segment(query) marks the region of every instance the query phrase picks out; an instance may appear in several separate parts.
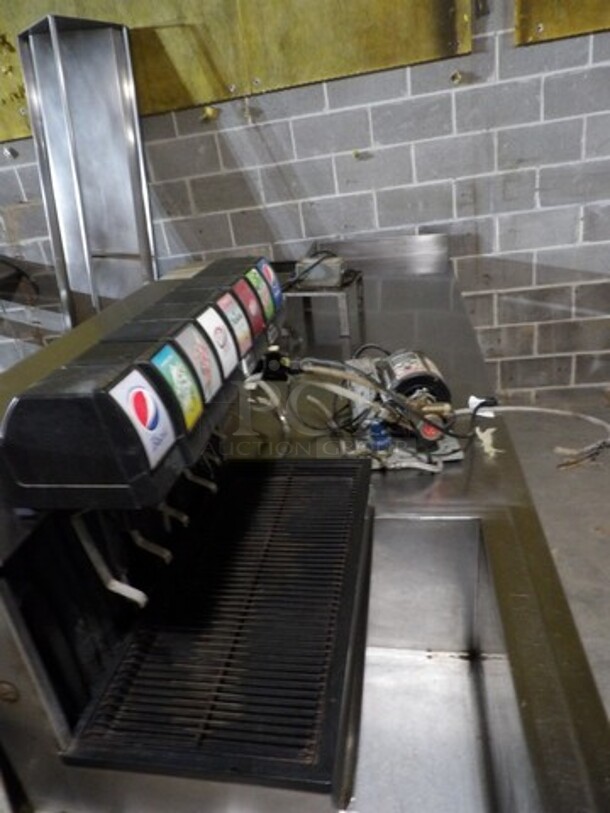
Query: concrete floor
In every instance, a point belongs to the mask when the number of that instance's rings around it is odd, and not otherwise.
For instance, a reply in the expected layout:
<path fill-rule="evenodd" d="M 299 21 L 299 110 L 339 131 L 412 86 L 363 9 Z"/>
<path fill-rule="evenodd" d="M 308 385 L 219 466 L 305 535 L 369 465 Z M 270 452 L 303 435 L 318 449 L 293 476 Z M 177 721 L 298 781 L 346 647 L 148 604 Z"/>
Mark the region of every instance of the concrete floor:
<path fill-rule="evenodd" d="M 554 451 L 556 447 L 579 448 L 605 437 L 604 429 L 577 418 L 543 414 L 532 411 L 527 413 L 507 413 L 505 417 L 512 435 L 530 490 L 593 671 L 606 711 L 610 716 L 610 448 L 603 450 L 596 460 L 568 468 L 558 469 L 558 463 L 565 459 Z M 610 401 L 607 393 L 600 390 L 583 398 L 576 392 L 551 406 L 598 417 L 610 423 Z"/>

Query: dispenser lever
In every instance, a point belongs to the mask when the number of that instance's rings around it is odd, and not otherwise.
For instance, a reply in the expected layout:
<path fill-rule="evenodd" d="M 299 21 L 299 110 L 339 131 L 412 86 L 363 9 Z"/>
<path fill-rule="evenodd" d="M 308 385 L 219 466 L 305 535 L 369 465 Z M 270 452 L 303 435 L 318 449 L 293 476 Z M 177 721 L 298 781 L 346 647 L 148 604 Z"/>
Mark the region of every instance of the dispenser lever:
<path fill-rule="evenodd" d="M 164 563 L 169 565 L 172 561 L 173 555 L 170 550 L 160 545 L 149 540 L 138 530 L 130 530 L 130 535 L 135 545 L 140 548 L 156 556 L 164 561 Z"/>
<path fill-rule="evenodd" d="M 122 581 L 115 579 L 92 537 L 82 517 L 78 515 L 71 518 L 71 523 L 82 547 L 103 584 L 109 591 L 121 596 L 143 608 L 148 602 L 148 597 L 144 592 Z"/>
<path fill-rule="evenodd" d="M 180 523 L 183 527 L 187 528 L 190 522 L 190 517 L 186 513 L 172 507 L 164 501 L 158 504 L 158 509 L 163 515 L 163 519 L 164 527 L 167 532 L 171 532 L 171 524 L 170 520 L 173 519 Z"/>
<path fill-rule="evenodd" d="M 196 475 L 191 471 L 187 469 L 184 473 L 184 477 L 189 481 L 197 485 L 207 489 L 215 495 L 218 491 L 218 487 L 216 483 L 209 479 Z"/>

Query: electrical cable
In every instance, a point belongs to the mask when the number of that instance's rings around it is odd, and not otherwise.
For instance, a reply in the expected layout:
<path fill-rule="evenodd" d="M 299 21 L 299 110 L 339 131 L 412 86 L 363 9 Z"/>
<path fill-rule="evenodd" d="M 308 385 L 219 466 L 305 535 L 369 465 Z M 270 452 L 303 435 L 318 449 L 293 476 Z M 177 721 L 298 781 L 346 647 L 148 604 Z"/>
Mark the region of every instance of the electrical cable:
<path fill-rule="evenodd" d="M 258 387 L 263 390 L 269 399 L 270 404 L 276 409 L 280 409 L 281 403 L 279 397 L 267 381 L 263 380 L 259 375 L 248 377 L 244 383 L 246 389 L 251 391 Z"/>
<path fill-rule="evenodd" d="M 352 390 L 340 386 L 329 382 L 321 382 L 311 378 L 307 383 L 322 390 L 330 392 L 352 401 L 360 405 L 365 405 L 381 415 L 387 415 L 387 410 L 385 406 L 381 404 L 370 400 Z"/>
<path fill-rule="evenodd" d="M 391 355 L 390 351 L 380 345 L 376 343 L 369 342 L 363 344 L 355 350 L 354 355 L 353 353 L 354 358 L 360 358 L 363 353 L 370 349 L 380 351 L 383 355 L 387 356 Z"/>
<path fill-rule="evenodd" d="M 376 379 L 360 369 L 352 366 L 347 362 L 342 362 L 311 357 L 306 357 L 299 360 L 297 368 L 304 374 L 324 376 L 342 381 L 351 381 L 380 394 L 383 398 L 381 406 L 374 402 L 361 396 L 355 397 L 354 391 L 339 387 L 331 391 L 357 403 L 368 405 L 369 410 L 374 409 L 379 412 L 384 408 L 391 413 L 398 413 L 398 424 L 406 420 L 411 422 L 416 421 L 432 426 L 443 435 L 459 440 L 471 442 L 474 437 L 474 427 L 475 415 L 471 421 L 471 427 L 467 433 L 458 432 L 452 429 L 454 419 L 447 425 L 430 419 L 428 415 L 415 407 L 400 393 L 394 390 L 390 390 Z M 480 406 L 489 406 L 490 401 L 485 401 Z"/>
<path fill-rule="evenodd" d="M 332 409 L 315 396 L 308 394 L 305 399 L 325 417 L 324 425 L 315 424 L 305 419 L 296 405 L 288 401 L 287 408 L 303 427 L 318 432 L 329 432 L 341 439 L 342 432 L 349 434 L 356 439 L 365 440 L 363 423 L 373 415 L 377 416 L 389 425 L 390 431 L 396 433 L 402 426 L 412 434 L 414 420 L 430 424 L 442 434 L 470 442 L 475 433 L 463 434 L 451 429 L 455 420 L 453 412 L 442 425 L 414 406 L 399 392 L 392 390 L 361 369 L 346 362 L 308 357 L 294 361 L 291 372 L 303 374 L 305 384 L 334 395 Z M 443 461 L 433 461 L 429 456 L 425 461 L 417 452 L 408 455 L 425 471 L 437 471 Z M 335 407 L 339 398 L 361 407 L 358 413 L 348 403 Z M 259 383 L 260 375 L 249 378 L 247 384 L 253 388 Z M 364 390 L 364 394 L 345 385 L 352 381 Z M 356 453 L 374 456 L 374 451 L 363 449 Z M 361 353 L 371 347 L 372 343 L 361 347 Z M 378 460 L 379 466 L 386 468 L 386 461 Z M 489 405 L 489 401 L 484 401 L 481 405 Z M 385 350 L 376 344 L 375 349 Z M 324 379 L 335 379 L 336 383 Z"/>
<path fill-rule="evenodd" d="M 443 434 L 458 440 L 470 440 L 473 435 L 472 431 L 466 434 L 459 433 L 430 419 L 426 414 L 412 406 L 404 396 L 394 390 L 390 390 L 375 379 L 362 371 L 339 362 L 326 362 L 322 360 L 310 358 L 300 360 L 300 367 L 303 372 L 343 379 L 351 380 L 375 390 L 385 397 L 384 406 L 389 404 L 405 418 L 409 420 L 415 420 L 432 426 Z"/>
<path fill-rule="evenodd" d="M 588 414 L 555 408 L 530 406 L 508 405 L 492 407 L 494 413 L 503 413 L 540 414 L 574 418 L 585 421 L 595 426 L 603 428 L 606 432 L 607 437 L 579 449 L 556 449 L 558 453 L 571 455 L 570 459 L 559 464 L 559 468 L 566 468 L 596 457 L 606 448 L 610 448 L 610 423 L 602 419 Z M 456 411 L 456 415 L 468 414 L 470 410 L 462 409 Z M 478 405 L 477 409 L 489 406 L 484 402 Z"/>
<path fill-rule="evenodd" d="M 331 359 L 322 359 L 309 356 L 301 358 L 298 362 L 299 366 L 312 364 L 321 366 L 330 367 L 334 369 L 345 369 L 346 362 L 338 361 Z"/>
<path fill-rule="evenodd" d="M 452 426 L 459 415 L 470 414 L 470 420 L 468 429 L 464 435 L 458 436 L 456 432 L 456 436 L 465 441 L 465 445 L 463 451 L 467 451 L 477 435 L 475 430 L 478 413 L 484 409 L 498 409 L 496 397 L 491 397 L 479 399 L 474 408 L 465 410 L 455 410 L 452 417 Z"/>
<path fill-rule="evenodd" d="M 476 437 L 475 426 L 480 410 L 491 409 L 495 413 L 536 413 L 581 419 L 604 429 L 608 437 L 579 449 L 557 450 L 557 452 L 573 456 L 559 465 L 562 468 L 595 458 L 605 449 L 610 447 L 610 422 L 587 414 L 554 408 L 527 406 L 499 406 L 494 397 L 482 399 L 474 408 L 454 410 L 443 425 L 431 420 L 425 413 L 415 407 L 401 394 L 382 385 L 379 381 L 362 370 L 346 362 L 308 357 L 299 360 L 297 368 L 304 374 L 337 379 L 342 382 L 351 381 L 380 395 L 383 400 L 372 400 L 351 389 L 328 382 L 307 379 L 310 385 L 332 393 L 339 397 L 365 407 L 359 414 L 354 416 L 349 406 L 345 405 L 331 413 L 326 428 L 336 431 L 355 434 L 372 412 L 392 423 L 392 414 L 398 425 L 402 424 L 401 418 L 410 422 L 416 420 L 432 425 L 444 435 L 466 442 L 464 452 Z M 465 415 L 471 416 L 467 432 L 457 432 L 453 427 L 457 419 Z M 370 348 L 389 355 L 388 350 L 374 343 L 366 343 L 357 349 L 356 358 Z M 323 428 L 310 426 L 297 414 L 303 424 L 321 432 Z M 310 401 L 322 406 L 318 399 L 307 397 Z M 345 420 L 341 417 L 347 409 L 348 415 Z"/>
<path fill-rule="evenodd" d="M 311 257 L 318 257 L 318 259 L 304 269 L 303 269 L 296 275 L 288 280 L 283 287 L 283 291 L 285 292 L 289 290 L 305 278 L 313 269 L 317 267 L 328 257 L 334 257 L 337 255 L 333 251 L 323 250 L 325 251 L 315 252 Z"/>
<path fill-rule="evenodd" d="M 533 412 L 577 418 L 585 421 L 597 426 L 604 428 L 610 438 L 610 423 L 600 418 L 588 414 L 554 408 L 540 407 L 514 406 L 508 405 L 504 406 L 494 407 L 494 411 L 503 412 Z"/>
<path fill-rule="evenodd" d="M 569 450 L 561 448 L 555 448 L 556 453 L 570 455 L 570 457 L 557 466 L 562 469 L 577 465 L 587 460 L 591 461 L 597 458 L 603 449 L 610 448 L 610 439 L 605 439 L 588 445 L 578 450 Z"/>
<path fill-rule="evenodd" d="M 345 287 L 350 285 L 357 277 L 360 272 L 358 270 L 351 268 L 347 268 L 343 273 L 341 279 L 341 287 Z"/>
<path fill-rule="evenodd" d="M 387 389 L 375 379 L 364 372 L 354 367 L 350 367 L 346 364 L 332 361 L 326 362 L 322 360 L 310 358 L 305 358 L 300 360 L 300 367 L 302 372 L 320 375 L 325 375 L 329 377 L 352 381 L 368 387 L 382 393 L 386 393 Z"/>
<path fill-rule="evenodd" d="M 359 431 L 364 429 L 363 424 L 371 416 L 371 410 L 369 409 L 364 410 L 354 417 L 351 413 L 351 410 L 348 406 L 349 413 L 348 418 L 339 424 L 338 425 L 341 430 L 354 435 Z"/>
<path fill-rule="evenodd" d="M 338 410 L 331 411 L 321 400 L 312 395 L 307 395 L 306 400 L 314 406 L 323 414 L 326 419 L 326 423 L 322 426 L 316 426 L 305 420 L 298 410 L 293 410 L 298 420 L 309 429 L 325 433 L 330 432 L 331 436 L 340 436 L 341 432 L 354 436 L 358 429 L 358 424 L 363 422 L 364 416 L 369 414 L 370 410 L 365 410 L 354 417 L 350 405 L 346 404 Z M 347 420 L 340 417 L 347 411 Z M 333 402 L 337 400 L 338 396 L 334 395 Z"/>
<path fill-rule="evenodd" d="M 261 378 L 261 374 L 254 374 L 247 379 L 244 383 L 247 390 L 253 392 L 256 388 L 260 388 L 266 395 L 268 400 L 259 399 L 258 403 L 263 406 L 267 406 L 271 408 L 271 412 L 278 420 L 284 439 L 289 438 L 289 424 L 279 396 L 270 385 L 268 382 Z"/>
<path fill-rule="evenodd" d="M 605 429 L 610 439 L 610 423 L 600 418 L 583 413 L 560 409 L 534 406 L 504 405 L 492 405 L 493 413 L 536 413 L 578 418 Z M 465 408 L 454 411 L 457 416 L 470 414 L 470 410 Z M 479 407 L 489 408 L 489 403 L 483 402 Z"/>
<path fill-rule="evenodd" d="M 297 409 L 290 399 L 287 402 L 287 413 L 292 417 L 302 426 L 321 435 L 326 434 L 330 431 L 332 432 L 332 415 L 321 400 L 309 394 L 305 396 L 305 400 L 314 406 L 328 421 L 321 425 L 316 425 L 305 419 L 299 409 Z"/>

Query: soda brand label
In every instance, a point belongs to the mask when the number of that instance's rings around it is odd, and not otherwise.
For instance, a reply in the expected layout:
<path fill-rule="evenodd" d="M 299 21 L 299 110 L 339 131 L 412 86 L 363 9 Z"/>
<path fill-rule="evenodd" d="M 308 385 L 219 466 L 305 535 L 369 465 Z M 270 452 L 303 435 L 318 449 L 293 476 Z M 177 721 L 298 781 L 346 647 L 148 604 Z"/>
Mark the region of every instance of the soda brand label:
<path fill-rule="evenodd" d="M 212 308 L 207 308 L 197 319 L 210 341 L 216 350 L 220 359 L 224 377 L 228 378 L 239 362 L 238 351 L 234 340 L 228 327 L 220 315 Z"/>
<path fill-rule="evenodd" d="M 226 293 L 218 299 L 217 304 L 218 306 L 226 316 L 233 329 L 239 345 L 240 355 L 243 357 L 248 353 L 252 346 L 252 336 L 249 324 L 241 308 L 230 293 Z"/>
<path fill-rule="evenodd" d="M 138 370 L 133 370 L 113 387 L 109 393 L 126 415 L 135 429 L 145 451 L 151 469 L 156 467 L 175 442 L 176 436 L 168 411 L 156 391 L 144 376 Z"/>
<path fill-rule="evenodd" d="M 208 404 L 222 385 L 222 376 L 215 356 L 208 342 L 193 324 L 187 326 L 176 335 L 176 340 L 179 345 L 192 364 L 201 386 L 205 400 Z"/>
<path fill-rule="evenodd" d="M 170 345 L 165 345 L 151 358 L 151 362 L 161 373 L 169 385 L 180 406 L 187 431 L 192 430 L 203 414 L 203 402 L 196 382 L 188 366 L 176 350 Z"/>
<path fill-rule="evenodd" d="M 264 318 L 259 301 L 253 290 L 245 279 L 240 279 L 232 286 L 232 290 L 246 310 L 248 317 L 254 336 L 256 337 L 263 333 L 266 327 Z"/>
<path fill-rule="evenodd" d="M 252 268 L 244 274 L 248 280 L 252 285 L 261 300 L 266 319 L 269 323 L 273 317 L 275 312 L 275 305 L 269 289 L 261 274 L 257 268 Z"/>

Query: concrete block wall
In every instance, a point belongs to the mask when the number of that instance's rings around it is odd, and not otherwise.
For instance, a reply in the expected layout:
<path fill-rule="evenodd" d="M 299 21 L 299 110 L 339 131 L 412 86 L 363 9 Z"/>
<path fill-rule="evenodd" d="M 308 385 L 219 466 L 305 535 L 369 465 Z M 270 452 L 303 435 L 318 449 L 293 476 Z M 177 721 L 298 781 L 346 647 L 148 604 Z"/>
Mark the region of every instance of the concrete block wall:
<path fill-rule="evenodd" d="M 489 14 L 476 20 L 474 52 L 466 57 L 308 86 L 220 104 L 218 119 L 203 121 L 200 108 L 142 119 L 158 252 L 163 270 L 200 258 L 208 259 L 245 252 L 265 253 L 277 259 L 300 257 L 315 240 L 369 234 L 449 232 L 453 265 L 497 390 L 518 401 L 560 398 L 565 391 L 610 388 L 610 34 L 603 33 L 523 48 L 513 46 L 511 0 L 488 0 Z M 1 158 L 0 208 L 19 194 L 20 250 L 29 255 L 48 254 L 29 142 L 18 142 L 26 157 Z"/>

